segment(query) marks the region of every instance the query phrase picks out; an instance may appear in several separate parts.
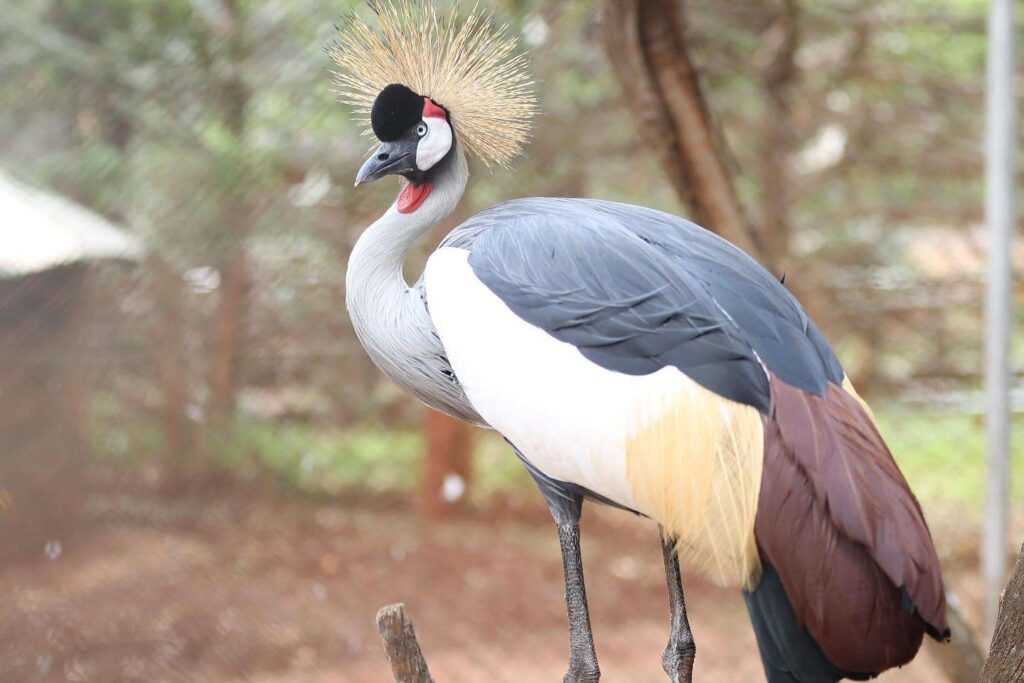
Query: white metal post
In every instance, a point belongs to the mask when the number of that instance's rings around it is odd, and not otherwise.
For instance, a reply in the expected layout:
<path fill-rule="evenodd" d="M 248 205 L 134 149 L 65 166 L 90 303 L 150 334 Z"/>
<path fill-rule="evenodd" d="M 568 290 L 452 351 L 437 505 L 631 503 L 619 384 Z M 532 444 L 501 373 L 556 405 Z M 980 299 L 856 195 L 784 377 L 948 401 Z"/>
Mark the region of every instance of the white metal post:
<path fill-rule="evenodd" d="M 1015 163 L 1016 119 L 1014 89 L 1014 66 L 1015 62 L 1013 0 L 990 0 L 988 25 L 986 144 L 986 218 L 989 241 L 986 298 L 987 483 L 986 489 L 985 528 L 982 552 L 982 572 L 987 585 L 986 620 L 988 635 L 992 632 L 996 619 L 999 599 L 1007 569 L 1007 549 L 1010 453 L 1010 344 L 1012 313 L 1012 278 L 1010 249 L 1015 223 Z"/>

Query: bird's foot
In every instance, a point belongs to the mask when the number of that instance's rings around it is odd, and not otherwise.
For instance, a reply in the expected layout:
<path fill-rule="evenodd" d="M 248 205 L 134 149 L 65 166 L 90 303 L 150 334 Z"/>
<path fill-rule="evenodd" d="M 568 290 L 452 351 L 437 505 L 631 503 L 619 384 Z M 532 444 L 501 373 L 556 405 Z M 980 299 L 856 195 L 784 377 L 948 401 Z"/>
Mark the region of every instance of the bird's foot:
<path fill-rule="evenodd" d="M 670 639 L 662 657 L 663 668 L 668 675 L 671 683 L 691 683 L 693 667 L 696 654 L 696 647 L 691 637 L 689 638 L 682 637 Z"/>
<path fill-rule="evenodd" d="M 577 660 L 571 659 L 568 670 L 563 679 L 563 683 L 598 683 L 600 678 L 600 670 L 596 660 Z"/>

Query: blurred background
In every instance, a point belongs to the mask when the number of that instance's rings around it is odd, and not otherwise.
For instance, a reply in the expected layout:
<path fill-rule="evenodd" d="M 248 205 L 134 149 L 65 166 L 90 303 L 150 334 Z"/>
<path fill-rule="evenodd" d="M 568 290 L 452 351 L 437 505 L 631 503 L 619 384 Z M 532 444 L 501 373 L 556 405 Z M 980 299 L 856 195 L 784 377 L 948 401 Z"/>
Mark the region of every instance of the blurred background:
<path fill-rule="evenodd" d="M 381 377 L 354 338 L 344 307 L 345 263 L 356 237 L 389 203 L 396 188 L 387 181 L 353 191 L 352 179 L 370 145 L 346 109 L 334 101 L 327 47 L 334 22 L 355 4 L 344 0 L 14 0 L 0 16 L 0 681 L 385 681 L 390 675 L 372 620 L 382 604 L 405 601 L 438 681 L 560 681 L 567 651 L 559 549 L 543 500 L 501 439 L 428 413 Z M 685 45 L 737 206 L 762 258 L 806 303 L 877 416 L 882 430 L 926 512 L 951 589 L 968 619 L 982 634 L 985 587 L 977 568 L 984 493 L 983 305 L 987 242 L 983 221 L 985 14 L 984 0 L 689 0 L 675 4 L 685 22 Z M 608 27 L 600 1 L 507 0 L 485 3 L 529 48 L 542 110 L 528 153 L 509 171 L 476 166 L 463 207 L 433 239 L 473 212 L 507 198 L 534 195 L 588 196 L 627 201 L 700 217 L 701 205 L 664 151 L 655 149 L 617 25 Z M 661 681 L 660 653 L 667 636 L 667 608 L 656 529 L 648 522 L 590 505 L 583 519 L 583 542 L 598 651 L 606 681 Z M 697 675 L 701 681 L 759 680 L 762 673 L 740 595 L 690 579 L 685 585 L 698 648 Z M 1024 534 L 1024 416 L 1012 421 L 1014 474 L 1009 559 Z M 881 677 L 887 681 L 944 681 L 943 664 L 928 649 L 910 667 Z M 1015 289 L 1014 407 L 1021 410 L 1020 286 Z M 1024 264 L 1024 245 L 1017 241 L 1010 252 L 1016 269 Z M 414 280 L 433 242 L 407 268 Z"/>

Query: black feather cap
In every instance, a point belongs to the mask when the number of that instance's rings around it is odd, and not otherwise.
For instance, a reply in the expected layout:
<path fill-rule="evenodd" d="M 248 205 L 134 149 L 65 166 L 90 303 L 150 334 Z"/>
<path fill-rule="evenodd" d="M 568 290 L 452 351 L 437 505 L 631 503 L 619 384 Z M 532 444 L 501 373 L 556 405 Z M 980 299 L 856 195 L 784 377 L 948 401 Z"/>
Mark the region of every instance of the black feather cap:
<path fill-rule="evenodd" d="M 372 129 L 377 138 L 383 142 L 388 142 L 398 139 L 411 127 L 421 120 L 425 98 L 403 84 L 389 84 L 376 97 L 371 110 L 371 123 Z"/>

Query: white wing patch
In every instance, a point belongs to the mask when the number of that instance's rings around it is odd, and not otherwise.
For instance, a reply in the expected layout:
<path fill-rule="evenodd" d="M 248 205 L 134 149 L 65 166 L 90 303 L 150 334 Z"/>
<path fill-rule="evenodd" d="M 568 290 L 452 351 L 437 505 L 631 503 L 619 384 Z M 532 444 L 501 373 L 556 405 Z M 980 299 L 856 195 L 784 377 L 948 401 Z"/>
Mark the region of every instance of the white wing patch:
<path fill-rule="evenodd" d="M 634 498 L 627 478 L 626 443 L 637 427 L 638 408 L 647 404 L 646 419 L 654 419 L 652 398 L 674 394 L 682 383 L 693 383 L 673 367 L 645 376 L 631 376 L 608 370 L 589 361 L 577 349 L 519 318 L 477 278 L 468 262 L 468 250 L 442 247 L 430 257 L 424 274 L 429 310 L 454 371 L 472 404 L 491 425 L 515 444 L 534 465 L 551 478 L 581 485 L 624 506 L 649 514 Z"/>

